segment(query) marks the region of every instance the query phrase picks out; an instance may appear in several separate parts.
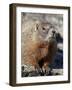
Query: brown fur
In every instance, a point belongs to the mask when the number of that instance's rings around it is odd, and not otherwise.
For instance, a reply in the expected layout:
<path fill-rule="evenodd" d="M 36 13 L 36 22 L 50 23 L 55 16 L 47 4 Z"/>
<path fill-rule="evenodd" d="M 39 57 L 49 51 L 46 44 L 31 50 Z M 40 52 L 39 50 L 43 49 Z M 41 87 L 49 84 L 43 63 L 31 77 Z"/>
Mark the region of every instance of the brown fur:
<path fill-rule="evenodd" d="M 22 47 L 25 47 L 23 48 L 25 49 L 22 48 L 22 64 L 29 65 L 29 66 L 33 66 L 35 70 L 36 69 L 40 69 L 41 68 L 47 70 L 48 68 L 48 64 L 52 62 L 54 56 L 55 56 L 57 48 L 57 44 L 55 38 L 49 38 L 51 39 L 47 41 L 46 42 L 44 38 L 43 40 L 39 37 L 42 31 L 40 31 L 43 27 L 44 24 L 42 24 L 39 22 L 32 22 L 31 24 L 31 20 L 29 24 L 29 22 L 25 24 L 24 28 L 21 30 L 24 30 L 24 33 L 21 34 L 24 34 L 24 38 L 22 39 L 24 43 Z M 45 26 L 50 25 L 46 23 L 44 27 L 44 30 L 47 30 L 47 27 Z M 32 26 L 27 26 L 30 25 Z M 39 34 L 38 32 L 39 30 Z"/>

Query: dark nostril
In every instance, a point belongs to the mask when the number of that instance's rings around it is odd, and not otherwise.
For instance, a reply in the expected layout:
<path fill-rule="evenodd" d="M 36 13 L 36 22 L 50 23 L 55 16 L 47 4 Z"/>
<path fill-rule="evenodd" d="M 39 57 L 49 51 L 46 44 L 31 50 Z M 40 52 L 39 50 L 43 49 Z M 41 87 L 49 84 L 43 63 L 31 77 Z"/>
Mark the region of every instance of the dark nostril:
<path fill-rule="evenodd" d="M 55 31 L 52 31 L 53 37 L 55 35 Z"/>
<path fill-rule="evenodd" d="M 52 31 L 53 34 L 55 34 L 55 31 Z"/>

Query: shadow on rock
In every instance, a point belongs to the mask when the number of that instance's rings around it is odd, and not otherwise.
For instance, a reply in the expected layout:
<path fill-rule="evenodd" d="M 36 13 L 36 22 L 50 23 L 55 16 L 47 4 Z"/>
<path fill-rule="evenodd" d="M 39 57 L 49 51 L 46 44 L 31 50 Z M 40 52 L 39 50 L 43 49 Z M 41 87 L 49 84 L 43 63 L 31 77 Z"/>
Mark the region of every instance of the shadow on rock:
<path fill-rule="evenodd" d="M 59 33 L 57 33 L 56 38 L 57 42 L 59 43 L 63 43 L 63 39 Z"/>

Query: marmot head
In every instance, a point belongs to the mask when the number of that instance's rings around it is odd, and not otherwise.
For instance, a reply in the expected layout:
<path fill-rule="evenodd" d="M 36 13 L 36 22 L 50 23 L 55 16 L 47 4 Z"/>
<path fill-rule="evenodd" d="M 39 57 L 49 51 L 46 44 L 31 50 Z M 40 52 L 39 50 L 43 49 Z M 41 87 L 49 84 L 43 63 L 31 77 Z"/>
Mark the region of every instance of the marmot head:
<path fill-rule="evenodd" d="M 57 32 L 54 26 L 51 24 L 47 22 L 41 22 L 37 21 L 36 23 L 35 30 L 36 35 L 35 33 L 36 36 L 36 39 L 34 40 L 37 40 L 46 41 L 46 42 L 52 39 L 56 39 L 56 34 Z"/>

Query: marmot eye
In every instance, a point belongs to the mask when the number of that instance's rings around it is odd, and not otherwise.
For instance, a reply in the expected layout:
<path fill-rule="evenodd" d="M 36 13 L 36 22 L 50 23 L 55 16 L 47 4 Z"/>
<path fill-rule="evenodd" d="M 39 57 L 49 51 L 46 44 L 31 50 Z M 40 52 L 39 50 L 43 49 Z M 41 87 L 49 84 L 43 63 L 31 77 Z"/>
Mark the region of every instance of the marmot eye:
<path fill-rule="evenodd" d="M 44 26 L 42 29 L 43 30 L 45 30 Z"/>

